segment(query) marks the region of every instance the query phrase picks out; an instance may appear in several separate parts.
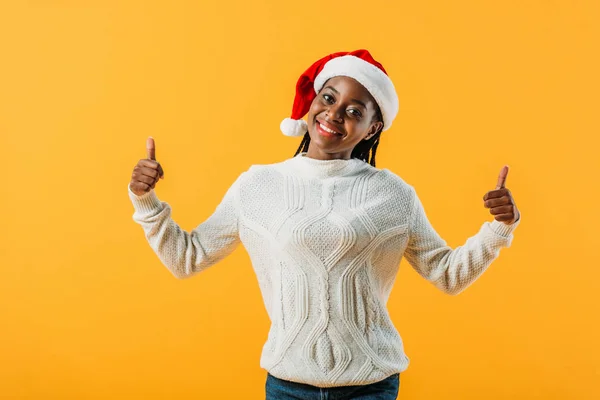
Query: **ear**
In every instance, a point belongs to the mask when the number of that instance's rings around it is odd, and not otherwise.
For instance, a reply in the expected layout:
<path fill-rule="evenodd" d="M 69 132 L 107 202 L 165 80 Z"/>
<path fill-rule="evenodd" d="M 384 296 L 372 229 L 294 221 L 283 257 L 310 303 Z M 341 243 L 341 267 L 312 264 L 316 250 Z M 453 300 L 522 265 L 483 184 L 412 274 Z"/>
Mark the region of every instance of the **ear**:
<path fill-rule="evenodd" d="M 382 130 L 383 126 L 383 122 L 379 121 L 375 121 L 377 122 L 372 123 L 364 139 L 364 140 L 368 140 L 371 138 L 376 134 Z"/>

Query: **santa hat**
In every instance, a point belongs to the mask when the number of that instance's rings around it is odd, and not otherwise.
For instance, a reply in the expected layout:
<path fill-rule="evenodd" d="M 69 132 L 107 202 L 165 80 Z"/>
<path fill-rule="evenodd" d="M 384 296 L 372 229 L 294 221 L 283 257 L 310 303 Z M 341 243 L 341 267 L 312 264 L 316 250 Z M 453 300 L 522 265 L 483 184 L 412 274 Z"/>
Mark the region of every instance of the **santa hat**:
<path fill-rule="evenodd" d="M 307 123 L 301 118 L 308 113 L 312 102 L 327 80 L 336 76 L 345 76 L 353 78 L 363 85 L 372 95 L 379 107 L 383 118 L 383 131 L 389 129 L 399 109 L 399 101 L 393 84 L 382 65 L 374 59 L 367 50 L 362 49 L 350 52 L 339 52 L 328 55 L 317 61 L 306 70 L 298 79 L 291 118 L 286 118 L 281 122 L 280 129 L 287 136 L 303 136 L 307 131 Z"/>

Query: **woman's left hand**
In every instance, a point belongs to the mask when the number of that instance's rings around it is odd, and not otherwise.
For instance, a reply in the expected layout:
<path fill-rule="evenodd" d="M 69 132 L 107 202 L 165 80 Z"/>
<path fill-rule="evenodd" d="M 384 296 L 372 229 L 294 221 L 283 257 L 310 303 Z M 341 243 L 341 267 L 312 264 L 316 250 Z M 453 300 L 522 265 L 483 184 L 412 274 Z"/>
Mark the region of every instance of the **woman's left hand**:
<path fill-rule="evenodd" d="M 509 168 L 508 166 L 504 166 L 501 170 L 495 190 L 488 191 L 483 197 L 484 203 L 484 207 L 489 208 L 491 213 L 497 221 L 501 221 L 508 225 L 512 224 L 519 219 L 520 214 L 517 208 L 511 193 L 509 189 L 505 188 L 505 183 Z"/>

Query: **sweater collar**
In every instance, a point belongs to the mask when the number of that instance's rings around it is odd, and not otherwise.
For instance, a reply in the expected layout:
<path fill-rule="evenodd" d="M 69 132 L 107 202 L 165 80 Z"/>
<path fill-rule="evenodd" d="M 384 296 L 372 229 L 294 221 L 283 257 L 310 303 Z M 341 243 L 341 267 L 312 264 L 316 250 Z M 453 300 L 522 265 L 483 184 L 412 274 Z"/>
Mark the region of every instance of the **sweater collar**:
<path fill-rule="evenodd" d="M 292 158 L 287 160 L 287 162 L 294 171 L 304 176 L 309 177 L 323 178 L 332 177 L 338 177 L 351 175 L 370 167 L 370 164 L 356 158 L 344 159 L 322 160 L 308 157 L 306 152 L 302 152 Z"/>

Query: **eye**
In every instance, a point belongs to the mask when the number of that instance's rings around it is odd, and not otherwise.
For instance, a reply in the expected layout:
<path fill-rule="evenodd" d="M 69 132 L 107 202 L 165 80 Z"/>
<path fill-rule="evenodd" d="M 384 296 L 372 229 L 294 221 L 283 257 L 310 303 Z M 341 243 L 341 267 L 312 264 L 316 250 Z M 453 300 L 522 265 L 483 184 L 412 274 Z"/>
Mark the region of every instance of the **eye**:
<path fill-rule="evenodd" d="M 330 103 L 330 104 L 334 102 L 334 100 L 333 96 L 332 96 L 328 94 L 323 94 L 323 96 L 322 96 L 326 102 Z"/>
<path fill-rule="evenodd" d="M 355 117 L 360 118 L 362 115 L 360 111 L 356 109 L 349 109 L 348 112 L 350 115 Z"/>

